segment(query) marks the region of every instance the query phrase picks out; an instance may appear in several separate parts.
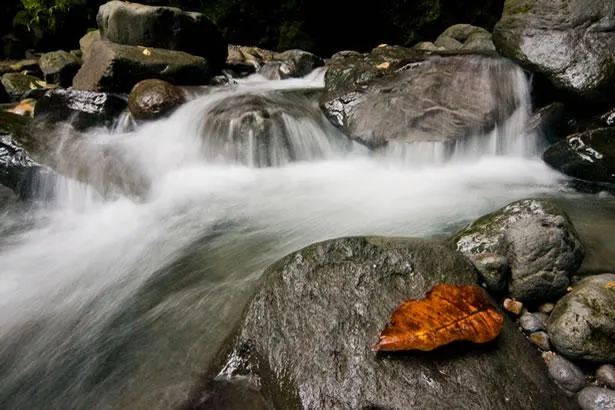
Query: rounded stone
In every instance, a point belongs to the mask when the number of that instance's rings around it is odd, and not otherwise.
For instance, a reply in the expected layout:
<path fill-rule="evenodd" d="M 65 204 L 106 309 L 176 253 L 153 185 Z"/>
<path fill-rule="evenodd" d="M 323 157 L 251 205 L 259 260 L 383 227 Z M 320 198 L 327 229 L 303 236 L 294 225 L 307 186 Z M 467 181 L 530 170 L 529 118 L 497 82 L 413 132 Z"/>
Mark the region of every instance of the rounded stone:
<path fill-rule="evenodd" d="M 607 364 L 600 366 L 596 372 L 596 378 L 598 382 L 602 384 L 611 389 L 615 389 L 615 366 L 610 364 Z"/>
<path fill-rule="evenodd" d="M 549 351 L 551 348 L 548 335 L 546 332 L 542 331 L 532 333 L 529 337 L 530 341 L 544 351 Z"/>
<path fill-rule="evenodd" d="M 531 313 L 527 312 L 520 317 L 519 322 L 520 326 L 525 332 L 529 333 L 533 333 L 539 331 L 544 330 L 544 326 L 542 321 L 538 317 Z"/>
<path fill-rule="evenodd" d="M 185 102 L 185 97 L 179 88 L 165 81 L 157 79 L 148 79 L 137 83 L 132 90 L 128 98 L 128 108 L 135 119 L 142 120 L 149 120 L 159 118 L 168 114 Z"/>
<path fill-rule="evenodd" d="M 579 392 L 577 399 L 579 404 L 583 410 L 611 410 L 615 409 L 615 392 L 614 390 L 591 386 L 585 388 Z"/>
<path fill-rule="evenodd" d="M 585 387 L 585 378 L 583 373 L 580 368 L 573 363 L 561 356 L 553 352 L 546 352 L 542 354 L 545 361 L 550 375 L 558 386 L 569 393 L 574 393 Z"/>

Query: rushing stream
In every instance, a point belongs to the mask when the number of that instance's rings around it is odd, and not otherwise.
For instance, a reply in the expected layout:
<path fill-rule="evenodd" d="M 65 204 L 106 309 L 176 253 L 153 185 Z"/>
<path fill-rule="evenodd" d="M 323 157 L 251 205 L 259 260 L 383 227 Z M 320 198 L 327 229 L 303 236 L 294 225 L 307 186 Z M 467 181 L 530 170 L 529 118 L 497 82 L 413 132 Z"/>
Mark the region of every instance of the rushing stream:
<path fill-rule="evenodd" d="M 325 119 L 316 106 L 288 89 L 314 90 L 322 86 L 322 73 L 316 72 L 302 80 L 264 81 L 252 78 L 227 91 L 188 90 L 193 99 L 169 117 L 131 130 L 126 120 L 113 131 L 91 131 L 80 148 L 85 152 L 108 146 L 119 152 L 147 187 L 137 195 L 100 195 L 95 188 L 68 180 L 56 181 L 54 202 L 25 205 L 16 203 L 0 206 L 0 401 L 2 409 L 166 409 L 182 401 L 241 313 L 265 266 L 288 252 L 317 241 L 341 236 L 366 234 L 424 236 L 451 232 L 470 220 L 514 200 L 539 195 L 566 197 L 565 178 L 544 165 L 538 156 L 541 145 L 535 135 L 524 132 L 529 110 L 527 85 L 521 75 L 510 81 L 524 103 L 506 123 L 484 136 L 472 136 L 447 152 L 439 143 L 395 144 L 375 154 L 347 139 Z M 265 145 L 256 138 L 236 139 L 238 123 L 224 120 L 224 112 L 241 108 L 247 96 L 263 96 L 267 103 L 291 107 L 280 114 L 278 128 L 265 130 L 271 137 Z"/>

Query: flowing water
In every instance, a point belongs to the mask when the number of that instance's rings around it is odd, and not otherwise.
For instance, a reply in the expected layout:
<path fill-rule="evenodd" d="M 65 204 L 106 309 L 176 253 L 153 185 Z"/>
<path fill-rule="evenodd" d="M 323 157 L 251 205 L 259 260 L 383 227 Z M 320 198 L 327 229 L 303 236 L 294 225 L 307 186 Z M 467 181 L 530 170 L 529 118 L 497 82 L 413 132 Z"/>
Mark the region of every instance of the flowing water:
<path fill-rule="evenodd" d="M 110 148 L 130 164 L 126 172 L 136 172 L 147 188 L 132 196 L 115 190 L 112 195 L 100 195 L 100 190 L 69 180 L 55 181 L 55 201 L 25 206 L 16 203 L 0 206 L 0 401 L 2 409 L 166 409 L 182 401 L 237 320 L 265 267 L 277 258 L 313 242 L 341 236 L 363 234 L 426 236 L 450 232 L 476 217 L 517 199 L 540 195 L 566 196 L 565 178 L 545 166 L 537 157 L 541 141 L 524 131 L 529 109 L 527 85 L 521 75 L 509 79 L 523 103 L 507 122 L 485 135 L 471 136 L 447 152 L 435 143 L 395 144 L 373 155 L 329 125 L 316 106 L 289 90 L 300 89 L 306 94 L 322 86 L 322 73 L 317 72 L 304 79 L 267 82 L 252 78 L 226 91 L 188 90 L 193 99 L 166 119 L 136 127 L 126 120 L 113 131 L 96 130 L 82 137 L 80 151 L 89 152 Z M 241 110 L 246 104 L 285 108 L 273 114 L 273 126 L 258 128 L 263 120 L 257 114 L 224 119 L 225 112 Z M 263 131 L 269 138 L 264 145 L 253 129 Z M 97 169 L 95 156 L 88 166 Z"/>

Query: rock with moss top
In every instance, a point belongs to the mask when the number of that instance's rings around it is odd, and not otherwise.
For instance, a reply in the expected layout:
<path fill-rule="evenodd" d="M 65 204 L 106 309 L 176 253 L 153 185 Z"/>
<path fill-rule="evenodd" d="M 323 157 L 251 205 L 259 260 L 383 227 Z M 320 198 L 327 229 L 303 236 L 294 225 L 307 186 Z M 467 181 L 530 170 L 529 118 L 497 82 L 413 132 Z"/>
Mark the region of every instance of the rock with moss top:
<path fill-rule="evenodd" d="M 589 277 L 578 283 L 571 292 L 559 300 L 549 318 L 547 328 L 551 341 L 557 351 L 563 355 L 570 358 L 602 362 L 615 362 L 615 274 L 604 274 Z"/>
<path fill-rule="evenodd" d="M 49 83 L 57 84 L 63 87 L 71 86 L 73 78 L 81 66 L 81 60 L 73 54 L 63 50 L 56 51 L 43 54 L 39 60 L 39 64 L 44 76 L 45 81 Z"/>
<path fill-rule="evenodd" d="M 43 90 L 50 87 L 47 83 L 39 78 L 27 74 L 19 73 L 7 73 L 2 76 L 1 81 L 4 88 L 11 100 L 16 101 L 21 99 L 26 94 L 35 90 Z"/>
<path fill-rule="evenodd" d="M 140 82 L 133 88 L 128 98 L 128 108 L 135 119 L 140 120 L 149 120 L 158 118 L 170 114 L 172 111 L 185 102 L 185 96 L 179 88 L 165 81 L 156 79 L 148 79 Z"/>
<path fill-rule="evenodd" d="M 540 73 L 547 77 L 553 85 L 574 95 L 598 101 L 609 101 L 615 88 L 615 60 L 612 53 L 615 48 L 615 37 L 613 33 L 615 26 L 615 2 L 599 0 L 506 0 L 502 17 L 494 29 L 493 35 L 494 43 L 501 54 L 512 59 L 529 70 Z"/>
<path fill-rule="evenodd" d="M 584 248 L 571 222 L 565 212 L 549 201 L 532 199 L 514 202 L 495 212 L 479 219 L 455 235 L 456 248 L 471 260 L 480 273 L 485 284 L 491 290 L 497 292 L 509 292 L 512 297 L 531 304 L 538 304 L 562 295 L 570 283 L 569 277 L 576 272 L 583 260 Z"/>

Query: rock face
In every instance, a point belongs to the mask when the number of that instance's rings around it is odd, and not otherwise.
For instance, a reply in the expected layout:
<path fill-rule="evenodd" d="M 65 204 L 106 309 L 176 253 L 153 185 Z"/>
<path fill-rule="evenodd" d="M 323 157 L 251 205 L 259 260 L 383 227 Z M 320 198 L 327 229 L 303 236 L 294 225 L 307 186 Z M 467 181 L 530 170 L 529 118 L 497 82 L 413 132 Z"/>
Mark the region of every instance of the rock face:
<path fill-rule="evenodd" d="M 601 182 L 615 182 L 615 128 L 599 128 L 576 134 L 571 135 L 565 139 L 549 147 L 543 154 L 544 161 L 551 166 L 569 176 L 590 181 Z"/>
<path fill-rule="evenodd" d="M 343 130 L 348 135 L 371 147 L 379 147 L 391 141 L 402 142 L 434 141 L 452 144 L 466 137 L 493 129 L 496 124 L 504 122 L 522 103 L 521 98 L 514 85 L 523 74 L 514 64 L 502 59 L 477 56 L 432 57 L 426 60 L 407 64 L 391 72 L 391 68 L 413 58 L 410 52 L 407 57 L 391 62 L 387 61 L 370 67 L 367 71 L 363 72 L 360 65 L 351 61 L 345 70 L 336 68 L 332 74 L 328 72 L 325 79 L 328 92 L 321 101 L 321 107 L 332 123 Z M 379 73 L 380 68 L 389 74 Z M 350 83 L 355 86 L 346 87 Z"/>
<path fill-rule="evenodd" d="M 479 219 L 455 235 L 456 248 L 471 260 L 482 276 L 482 280 L 490 290 L 498 292 L 508 291 L 512 297 L 533 304 L 538 304 L 554 298 L 564 293 L 569 283 L 569 277 L 576 272 L 583 260 L 584 249 L 574 228 L 565 212 L 550 202 L 543 200 L 522 200 L 510 204 L 502 209 Z"/>
<path fill-rule="evenodd" d="M 559 300 L 547 323 L 547 327 L 552 343 L 557 351 L 568 357 L 594 361 L 615 361 L 615 274 L 605 274 L 589 277 L 583 280 L 568 294 Z"/>
<path fill-rule="evenodd" d="M 126 102 L 124 99 L 112 94 L 70 89 L 58 89 L 47 91 L 44 96 L 39 99 L 35 106 L 34 113 L 34 119 L 41 121 L 47 121 L 51 123 L 70 120 L 72 125 L 77 129 L 82 130 L 94 126 L 109 126 L 117 119 L 120 114 L 126 107 Z"/>
<path fill-rule="evenodd" d="M 134 3 L 119 1 L 110 1 L 100 7 L 97 17 L 97 21 L 102 38 L 119 44 L 167 49 L 185 52 L 205 58 L 211 68 L 215 71 L 223 66 L 227 56 L 227 45 L 216 25 L 203 14 L 194 12 L 188 12 L 172 7 L 157 7 Z"/>
<path fill-rule="evenodd" d="M 73 78 L 81 66 L 81 62 L 77 57 L 70 53 L 62 50 L 52 52 L 43 54 L 39 61 L 40 67 L 44 75 L 45 82 L 57 84 L 63 87 L 71 86 Z"/>
<path fill-rule="evenodd" d="M 227 359 L 221 375 L 231 377 L 246 374 L 258 380 L 265 398 L 277 408 L 291 409 L 302 408 L 458 408 L 462 404 L 469 408 L 497 408 L 522 407 L 530 401 L 537 407 L 574 408 L 549 379 L 544 365 L 533 349 L 520 347 L 529 344 L 510 322 L 506 323 L 501 336 L 489 345 L 457 345 L 427 353 L 378 355 L 370 350 L 394 308 L 404 299 L 423 297 L 425 292 L 438 283 L 473 283 L 477 274 L 467 261 L 443 244 L 419 239 L 357 237 L 332 240 L 312 245 L 289 255 L 269 267 L 265 272 L 262 286 L 248 307 L 234 343 L 221 357 Z"/>
<path fill-rule="evenodd" d="M 206 84 L 210 78 L 210 67 L 205 59 L 182 52 L 169 50 L 116 44 L 106 41 L 98 41 L 93 44 L 89 54 L 73 81 L 73 87 L 82 90 L 118 92 L 129 92 L 137 82 L 150 78 L 159 78 L 178 85 L 197 85 Z"/>
<path fill-rule="evenodd" d="M 615 89 L 615 60 L 612 53 L 615 48 L 615 37 L 613 33 L 615 26 L 615 3 L 611 1 L 593 0 L 506 0 L 502 18 L 494 28 L 493 37 L 495 45 L 501 54 L 512 59 L 529 70 L 543 74 L 549 79 L 554 86 L 579 96 L 600 100 L 608 100 Z"/>
<path fill-rule="evenodd" d="M 159 118 L 170 113 L 177 107 L 185 102 L 185 97 L 179 88 L 165 81 L 156 79 L 149 79 L 139 82 L 133 89 L 128 98 L 128 107 L 134 119 L 141 120 L 147 120 Z"/>

